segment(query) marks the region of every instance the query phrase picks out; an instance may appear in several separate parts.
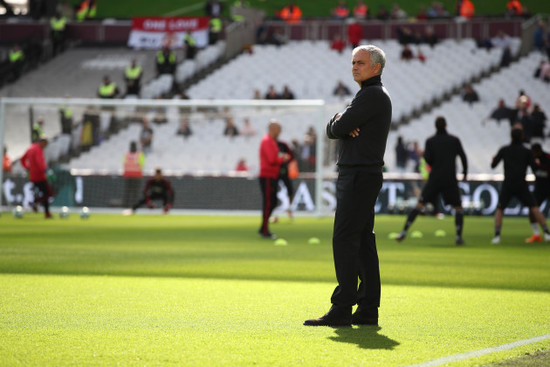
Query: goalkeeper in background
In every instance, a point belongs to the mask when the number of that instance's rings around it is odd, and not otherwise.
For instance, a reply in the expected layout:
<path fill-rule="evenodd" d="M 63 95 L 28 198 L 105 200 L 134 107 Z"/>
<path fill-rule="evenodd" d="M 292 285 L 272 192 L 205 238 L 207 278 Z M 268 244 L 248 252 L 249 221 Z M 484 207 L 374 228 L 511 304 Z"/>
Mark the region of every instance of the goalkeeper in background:
<path fill-rule="evenodd" d="M 137 209 L 145 204 L 151 209 L 154 208 L 153 200 L 162 200 L 163 204 L 163 211 L 166 215 L 173 205 L 174 196 L 174 192 L 169 181 L 164 178 L 160 168 L 156 168 L 154 177 L 147 180 L 143 192 L 143 198 L 134 205 L 131 210 L 125 212 L 126 215 L 134 214 Z"/>

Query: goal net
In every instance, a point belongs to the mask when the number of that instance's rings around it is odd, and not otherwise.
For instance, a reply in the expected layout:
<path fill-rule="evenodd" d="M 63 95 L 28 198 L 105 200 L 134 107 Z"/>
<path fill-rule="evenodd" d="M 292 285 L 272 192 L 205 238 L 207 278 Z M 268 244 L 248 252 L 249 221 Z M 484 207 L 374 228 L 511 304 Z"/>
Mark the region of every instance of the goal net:
<path fill-rule="evenodd" d="M 53 206 L 83 207 L 123 209 L 139 198 L 146 179 L 153 175 L 156 168 L 160 168 L 175 190 L 174 209 L 239 211 L 261 210 L 260 188 L 257 179 L 259 171 L 259 145 L 271 119 L 275 119 L 283 126 L 279 139 L 291 147 L 300 173 L 293 181 L 294 196 L 290 199 L 283 184 L 279 192 L 280 211 L 290 207 L 293 211 L 320 214 L 330 213 L 335 207 L 334 189 L 335 163 L 334 144 L 325 138 L 324 128 L 328 117 L 338 111 L 327 111 L 323 100 L 144 100 L 134 99 L 112 100 L 67 98 L 61 99 L 2 98 L 0 102 L 0 149 L 7 148 L 7 155 L 12 161 L 11 169 L 0 173 L 2 184 L 2 205 L 9 207 L 17 205 L 28 207 L 33 198 L 32 187 L 19 159 L 30 145 L 34 130 L 44 134 L 50 140 L 45 150 L 45 157 L 52 172 L 50 179 L 55 192 Z M 123 157 L 129 150 L 132 141 L 145 155 L 143 174 L 137 192 L 128 193 L 127 179 L 123 178 Z M 149 146 L 146 142 L 148 134 L 152 138 Z"/>

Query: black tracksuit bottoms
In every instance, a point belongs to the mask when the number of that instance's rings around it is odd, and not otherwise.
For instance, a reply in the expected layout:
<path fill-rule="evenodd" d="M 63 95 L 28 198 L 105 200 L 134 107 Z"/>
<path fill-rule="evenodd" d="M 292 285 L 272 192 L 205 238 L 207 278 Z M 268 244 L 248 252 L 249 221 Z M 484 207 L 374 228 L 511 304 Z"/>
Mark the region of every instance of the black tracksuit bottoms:
<path fill-rule="evenodd" d="M 278 179 L 261 177 L 259 179 L 260 186 L 262 193 L 262 225 L 259 232 L 265 235 L 270 234 L 269 227 L 269 219 L 273 211 L 277 205 L 277 197 Z"/>
<path fill-rule="evenodd" d="M 337 204 L 334 223 L 333 242 L 333 255 L 338 284 L 331 298 L 331 303 L 337 307 L 351 306 L 358 304 L 360 309 L 367 311 L 377 312 L 380 302 L 381 287 L 380 283 L 379 262 L 377 252 L 375 234 L 373 233 L 375 205 L 383 180 L 382 172 L 358 168 L 340 168 L 336 190 Z M 360 282 L 358 287 L 358 278 Z"/>

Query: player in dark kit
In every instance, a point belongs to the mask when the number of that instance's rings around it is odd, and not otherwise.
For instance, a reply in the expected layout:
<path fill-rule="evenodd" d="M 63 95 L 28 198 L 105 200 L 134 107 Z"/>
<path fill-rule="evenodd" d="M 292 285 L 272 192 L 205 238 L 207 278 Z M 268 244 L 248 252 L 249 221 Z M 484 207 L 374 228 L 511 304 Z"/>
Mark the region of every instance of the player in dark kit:
<path fill-rule="evenodd" d="M 289 202 L 289 206 L 287 210 L 288 215 L 290 219 L 293 219 L 293 213 L 292 215 L 291 205 L 294 194 L 294 190 L 292 182 L 289 176 L 289 166 L 290 162 L 294 159 L 294 155 L 292 149 L 288 145 L 288 144 L 282 141 L 277 141 L 278 148 L 280 153 L 285 153 L 289 155 L 288 161 L 284 162 L 280 165 L 279 181 L 283 183 L 286 188 Z M 273 214 L 271 221 L 273 223 L 278 223 L 278 218 L 277 214 Z"/>
<path fill-rule="evenodd" d="M 174 193 L 170 182 L 163 177 L 161 168 L 157 168 L 155 171 L 155 176 L 147 180 L 143 192 L 145 196 L 132 207 L 131 213 L 133 213 L 141 206 L 145 204 L 152 209 L 154 206 L 152 202 L 154 200 L 162 200 L 163 204 L 163 210 L 166 215 L 173 205 Z"/>
<path fill-rule="evenodd" d="M 463 211 L 456 173 L 456 156 L 460 157 L 463 169 L 463 180 L 466 181 L 467 175 L 467 159 L 460 140 L 456 137 L 447 133 L 446 127 L 447 125 L 444 117 L 440 116 L 435 120 L 436 134 L 428 139 L 425 146 L 424 158 L 428 164 L 432 167 L 426 184 L 423 189 L 417 205 L 409 214 L 403 230 L 396 239 L 401 242 L 405 237 L 409 228 L 412 224 L 419 213 L 423 211 L 426 203 L 434 202 L 440 193 L 446 204 L 454 206 L 455 211 L 456 245 L 463 245 L 462 233 L 463 225 Z"/>
<path fill-rule="evenodd" d="M 494 168 L 499 164 L 501 160 L 504 161 L 504 180 L 500 192 L 498 205 L 495 214 L 495 233 L 491 243 L 496 244 L 500 243 L 500 236 L 502 224 L 503 213 L 505 209 L 512 197 L 516 197 L 523 205 L 528 207 L 530 215 L 534 218 L 543 229 L 546 238 L 550 238 L 550 233 L 545 220 L 536 203 L 535 199 L 530 191 L 525 176 L 529 165 L 534 172 L 538 171 L 533 155 L 530 150 L 523 146 L 524 135 L 522 128 L 513 128 L 511 132 L 512 143 L 501 148 L 493 159 L 490 167 Z"/>
<path fill-rule="evenodd" d="M 550 154 L 542 150 L 541 145 L 537 143 L 531 145 L 531 149 L 537 165 L 537 169 L 534 173 L 536 178 L 535 182 L 534 193 L 536 204 L 540 207 L 545 200 L 548 200 L 546 205 L 550 205 Z M 533 230 L 533 235 L 525 240 L 526 243 L 538 242 L 542 242 L 543 238 L 540 234 L 536 218 L 530 214 L 529 218 L 531 226 Z M 544 234 L 544 241 L 550 241 L 550 235 Z"/>

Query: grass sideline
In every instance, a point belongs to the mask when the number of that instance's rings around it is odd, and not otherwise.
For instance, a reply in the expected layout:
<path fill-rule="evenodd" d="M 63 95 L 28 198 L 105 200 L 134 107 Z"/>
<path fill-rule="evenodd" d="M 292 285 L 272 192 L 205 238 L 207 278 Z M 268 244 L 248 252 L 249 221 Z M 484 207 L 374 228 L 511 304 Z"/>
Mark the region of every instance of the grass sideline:
<path fill-rule="evenodd" d="M 547 265 L 550 243 L 523 244 L 530 230 L 526 218 L 505 218 L 502 245 L 490 245 L 492 218 L 467 217 L 465 223 L 465 247 L 454 247 L 452 219 L 419 218 L 412 229 L 423 231 L 424 237 L 399 243 L 388 239 L 389 233 L 400 230 L 404 220 L 403 216 L 378 216 L 376 225 L 383 285 L 380 326 L 345 329 L 307 328 L 301 325 L 303 320 L 326 312 L 334 283 L 330 244 L 332 218 L 298 218 L 292 223 L 282 220 L 271 228 L 288 242 L 288 246 L 278 246 L 256 235 L 259 217 L 132 216 L 92 214 L 90 220 L 81 220 L 75 213 L 68 219 L 43 220 L 40 215 L 26 214 L 23 219 L 15 219 L 5 213 L 0 219 L 0 338 L 0 365 L 250 365 L 361 365 L 404 366 L 547 334 L 550 327 L 550 271 Z M 455 363 L 459 367 L 497 362 L 540 350 L 549 351 L 550 341 L 546 341 Z M 434 237 L 435 229 L 445 229 L 447 237 Z M 314 236 L 320 238 L 321 244 L 312 245 L 306 240 Z"/>

